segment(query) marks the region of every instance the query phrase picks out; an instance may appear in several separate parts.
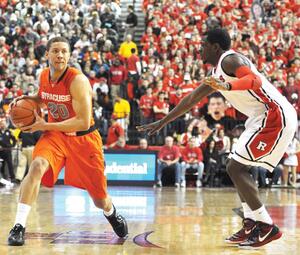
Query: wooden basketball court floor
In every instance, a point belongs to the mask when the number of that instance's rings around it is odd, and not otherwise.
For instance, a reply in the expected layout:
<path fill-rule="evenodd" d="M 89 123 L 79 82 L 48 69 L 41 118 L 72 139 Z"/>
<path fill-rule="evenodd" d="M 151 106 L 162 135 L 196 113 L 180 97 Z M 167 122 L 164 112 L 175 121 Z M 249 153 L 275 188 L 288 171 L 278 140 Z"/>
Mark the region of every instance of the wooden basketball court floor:
<path fill-rule="evenodd" d="M 130 234 L 126 240 L 120 239 L 116 237 L 100 211 L 95 207 L 85 191 L 65 186 L 59 185 L 52 189 L 42 189 L 38 199 L 38 203 L 32 208 L 27 226 L 26 245 L 22 247 L 11 247 L 6 245 L 7 235 L 14 222 L 18 193 L 18 188 L 10 190 L 0 188 L 0 255 L 13 255 L 17 254 L 28 255 L 42 255 L 59 254 L 114 255 L 175 254 L 190 255 L 194 254 L 213 255 L 242 255 L 246 254 L 257 255 L 263 254 L 278 255 L 284 254 L 289 255 L 300 254 L 300 191 L 288 189 L 271 189 L 261 190 L 262 197 L 266 204 L 274 220 L 281 228 L 284 234 L 283 238 L 256 250 L 242 250 L 234 246 L 229 246 L 223 242 L 224 238 L 238 230 L 241 223 L 239 203 L 234 189 L 229 188 L 177 189 L 169 187 L 160 189 L 141 187 L 110 187 L 109 191 L 118 210 L 127 218 Z"/>

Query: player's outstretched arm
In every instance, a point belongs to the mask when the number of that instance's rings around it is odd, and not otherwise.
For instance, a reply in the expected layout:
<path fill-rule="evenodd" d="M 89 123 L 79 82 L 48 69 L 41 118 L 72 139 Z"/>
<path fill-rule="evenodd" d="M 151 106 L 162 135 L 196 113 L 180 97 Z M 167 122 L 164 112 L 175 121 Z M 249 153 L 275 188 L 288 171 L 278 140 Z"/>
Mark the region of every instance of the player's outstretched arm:
<path fill-rule="evenodd" d="M 147 125 L 139 126 L 138 125 L 137 130 L 141 132 L 144 131 L 148 131 L 149 135 L 151 135 L 157 132 L 166 125 L 170 122 L 174 120 L 188 111 L 202 99 L 214 91 L 211 87 L 204 84 L 202 84 L 191 93 L 182 99 L 178 105 L 167 115 L 162 119 L 153 123 Z"/>

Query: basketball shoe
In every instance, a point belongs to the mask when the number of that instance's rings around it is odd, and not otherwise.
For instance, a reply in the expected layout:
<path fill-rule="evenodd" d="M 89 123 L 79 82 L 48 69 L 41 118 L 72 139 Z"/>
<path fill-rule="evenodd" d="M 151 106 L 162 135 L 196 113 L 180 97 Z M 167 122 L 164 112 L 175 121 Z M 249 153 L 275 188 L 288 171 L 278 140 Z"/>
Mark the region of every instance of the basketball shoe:
<path fill-rule="evenodd" d="M 119 237 L 124 238 L 128 235 L 128 228 L 127 223 L 124 217 L 116 212 L 114 205 L 113 204 L 114 210 L 114 211 L 112 215 L 108 216 L 104 215 L 111 225 L 114 231 Z"/>
<path fill-rule="evenodd" d="M 242 224 L 243 225 L 241 229 L 237 232 L 231 236 L 225 239 L 225 242 L 231 244 L 238 244 L 242 242 L 246 241 L 251 234 L 255 227 L 255 221 L 249 218 L 244 218 Z"/>
<path fill-rule="evenodd" d="M 272 224 L 272 225 L 259 221 L 257 221 L 255 227 L 255 228 L 251 233 L 251 234 L 246 241 L 242 242 L 237 245 L 241 248 L 258 247 L 259 247 L 264 245 L 272 241 L 279 239 L 282 235 L 282 233 L 276 225 Z"/>
<path fill-rule="evenodd" d="M 8 245 L 13 246 L 20 246 L 24 245 L 25 241 L 24 242 L 25 232 L 25 228 L 20 224 L 16 224 L 11 230 L 9 233 L 8 241 Z"/>

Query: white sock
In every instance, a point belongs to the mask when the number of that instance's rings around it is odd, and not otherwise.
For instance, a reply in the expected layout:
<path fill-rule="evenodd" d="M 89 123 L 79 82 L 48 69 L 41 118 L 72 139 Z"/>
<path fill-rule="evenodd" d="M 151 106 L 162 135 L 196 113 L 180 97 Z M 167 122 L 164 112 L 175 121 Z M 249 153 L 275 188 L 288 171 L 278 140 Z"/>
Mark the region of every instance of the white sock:
<path fill-rule="evenodd" d="M 243 210 L 244 218 L 249 218 L 255 221 L 255 217 L 253 212 L 246 202 L 242 202 L 241 205 L 242 203 Z"/>
<path fill-rule="evenodd" d="M 264 205 L 258 209 L 253 211 L 254 216 L 257 221 L 261 221 L 268 224 L 273 224 L 273 221 L 267 211 Z"/>
<path fill-rule="evenodd" d="M 107 212 L 103 210 L 104 215 L 108 217 L 112 215 L 114 212 L 114 206 L 112 205 L 111 209 Z"/>
<path fill-rule="evenodd" d="M 18 203 L 17 210 L 16 219 L 15 221 L 15 225 L 19 223 L 20 224 L 24 227 L 26 226 L 27 216 L 28 218 L 28 216 L 31 208 L 32 207 L 26 204 L 20 203 Z"/>

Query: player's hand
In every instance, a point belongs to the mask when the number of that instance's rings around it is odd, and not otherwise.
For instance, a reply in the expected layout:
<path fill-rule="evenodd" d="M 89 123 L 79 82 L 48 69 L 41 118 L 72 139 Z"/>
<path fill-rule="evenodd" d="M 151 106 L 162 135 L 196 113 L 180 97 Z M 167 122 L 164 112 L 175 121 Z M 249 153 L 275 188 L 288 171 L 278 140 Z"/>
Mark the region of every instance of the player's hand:
<path fill-rule="evenodd" d="M 47 122 L 41 117 L 37 114 L 36 109 L 34 112 L 35 117 L 35 121 L 32 125 L 21 127 L 20 130 L 24 132 L 29 132 L 42 131 L 46 130 L 46 126 Z"/>
<path fill-rule="evenodd" d="M 204 78 L 203 82 L 206 86 L 207 85 L 216 90 L 223 90 L 227 91 L 231 90 L 231 86 L 230 83 L 221 81 L 220 79 L 212 77 L 211 75 L 210 77 L 208 77 Z"/>
<path fill-rule="evenodd" d="M 9 113 L 11 111 L 12 107 L 13 107 L 17 104 L 17 100 L 18 101 L 25 98 L 27 96 L 23 95 L 18 97 L 17 97 L 13 99 L 13 100 L 9 105 Z"/>
<path fill-rule="evenodd" d="M 139 126 L 136 127 L 139 132 L 146 132 L 150 135 L 152 135 L 156 133 L 163 128 L 166 124 L 164 123 L 160 120 L 155 122 L 154 122 L 150 124 Z"/>

